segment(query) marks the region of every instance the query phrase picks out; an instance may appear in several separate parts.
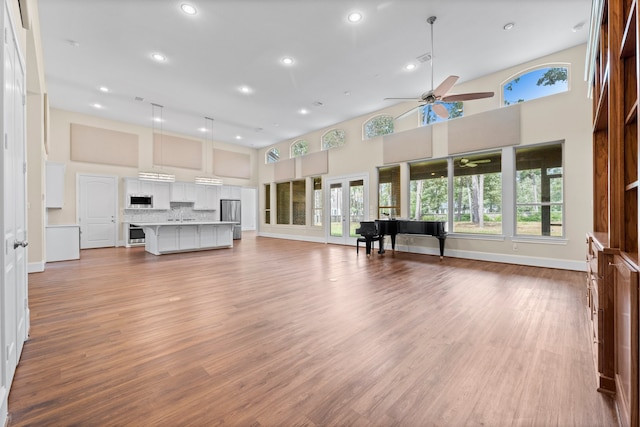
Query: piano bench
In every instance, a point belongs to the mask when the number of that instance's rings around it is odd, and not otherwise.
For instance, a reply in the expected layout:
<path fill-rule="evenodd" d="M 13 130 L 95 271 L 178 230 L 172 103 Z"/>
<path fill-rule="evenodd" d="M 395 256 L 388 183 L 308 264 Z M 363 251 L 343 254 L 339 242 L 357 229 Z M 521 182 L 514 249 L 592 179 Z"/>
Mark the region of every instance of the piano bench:
<path fill-rule="evenodd" d="M 356 242 L 357 250 L 357 256 L 359 253 L 359 243 L 361 242 L 365 243 L 366 251 L 368 252 L 365 254 L 370 255 L 371 251 L 374 247 L 374 242 L 376 241 L 380 242 L 382 236 L 376 235 L 368 235 L 366 236 L 362 236 L 357 238 L 357 244 Z"/>

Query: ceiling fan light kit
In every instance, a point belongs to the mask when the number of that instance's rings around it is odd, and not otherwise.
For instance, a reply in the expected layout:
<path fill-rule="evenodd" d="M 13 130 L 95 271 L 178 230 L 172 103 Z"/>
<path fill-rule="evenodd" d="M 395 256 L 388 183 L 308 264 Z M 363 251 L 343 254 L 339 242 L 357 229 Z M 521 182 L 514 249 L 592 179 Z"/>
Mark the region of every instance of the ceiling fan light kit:
<path fill-rule="evenodd" d="M 445 119 L 449 119 L 449 113 L 443 103 L 458 102 L 494 97 L 494 92 L 483 92 L 456 94 L 447 94 L 451 90 L 459 78 L 458 76 L 451 75 L 444 80 L 436 89 L 433 82 L 434 76 L 433 66 L 434 46 L 433 25 L 437 19 L 436 16 L 430 16 L 427 20 L 431 27 L 431 52 L 429 55 L 429 59 L 431 71 L 431 90 L 425 92 L 418 98 L 385 98 L 385 100 L 395 100 L 416 101 L 421 104 L 396 117 L 396 119 L 402 118 L 412 113 L 416 110 L 427 105 L 431 105 L 434 113 L 440 117 Z"/>

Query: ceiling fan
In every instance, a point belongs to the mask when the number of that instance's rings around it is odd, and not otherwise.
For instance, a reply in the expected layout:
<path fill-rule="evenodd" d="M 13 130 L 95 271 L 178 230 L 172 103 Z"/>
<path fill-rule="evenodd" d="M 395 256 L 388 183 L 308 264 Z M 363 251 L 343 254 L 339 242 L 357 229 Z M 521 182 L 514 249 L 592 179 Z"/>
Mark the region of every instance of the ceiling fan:
<path fill-rule="evenodd" d="M 473 168 L 478 166 L 478 164 L 485 163 L 490 163 L 492 159 L 486 159 L 472 160 L 465 158 L 461 158 L 460 161 L 460 167 L 469 167 Z"/>
<path fill-rule="evenodd" d="M 413 100 L 421 103 L 417 106 L 395 118 L 397 119 L 401 118 L 411 113 L 417 109 L 426 105 L 430 105 L 433 111 L 442 118 L 449 118 L 449 113 L 446 107 L 441 103 L 446 102 L 454 102 L 472 100 L 493 97 L 495 92 L 482 92 L 458 94 L 448 94 L 449 90 L 454 86 L 459 77 L 451 75 L 444 80 L 439 86 L 434 89 L 433 80 L 433 59 L 434 55 L 433 42 L 433 25 L 436 20 L 436 16 L 431 16 L 426 20 L 431 26 L 431 52 L 430 56 L 431 78 L 431 90 L 424 93 L 418 98 L 385 98 L 385 100 Z"/>

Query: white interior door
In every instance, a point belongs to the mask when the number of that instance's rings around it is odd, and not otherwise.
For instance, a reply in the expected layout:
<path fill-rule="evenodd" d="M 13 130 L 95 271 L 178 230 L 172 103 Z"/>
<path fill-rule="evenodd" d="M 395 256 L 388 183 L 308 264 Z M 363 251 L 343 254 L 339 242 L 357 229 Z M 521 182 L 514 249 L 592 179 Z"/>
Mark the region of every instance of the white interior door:
<path fill-rule="evenodd" d="M 4 24 L 3 80 L 4 84 L 3 97 L 3 140 L 3 193 L 4 217 L 2 222 L 4 234 L 2 298 L 2 349 L 0 350 L 5 362 L 2 368 L 2 387 L 6 391 L 10 386 L 23 346 L 28 334 L 27 269 L 26 182 L 25 93 L 25 72 L 11 23 L 5 5 Z"/>
<path fill-rule="evenodd" d="M 257 191 L 253 188 L 241 188 L 241 226 L 243 231 L 248 230 L 253 231 L 257 229 Z"/>
<path fill-rule="evenodd" d="M 117 235 L 117 177 L 113 176 L 87 175 L 81 174 L 78 177 L 78 199 L 77 203 L 78 209 L 78 223 L 80 227 L 81 237 L 80 241 L 81 249 L 108 247 L 116 247 Z"/>
<path fill-rule="evenodd" d="M 327 179 L 325 206 L 329 206 L 326 214 L 328 219 L 325 223 L 330 225 L 327 228 L 327 242 L 338 244 L 354 244 L 357 236 L 354 230 L 359 227 L 359 222 L 368 219 L 368 177 L 364 175 Z"/>

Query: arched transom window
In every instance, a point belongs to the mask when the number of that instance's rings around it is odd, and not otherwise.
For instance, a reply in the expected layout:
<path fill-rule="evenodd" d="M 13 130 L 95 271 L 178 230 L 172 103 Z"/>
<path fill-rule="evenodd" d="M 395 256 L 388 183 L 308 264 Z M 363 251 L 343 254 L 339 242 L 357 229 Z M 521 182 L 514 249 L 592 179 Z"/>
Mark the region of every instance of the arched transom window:
<path fill-rule="evenodd" d="M 340 129 L 333 129 L 326 132 L 322 137 L 322 150 L 325 150 L 345 145 L 345 132 Z"/>
<path fill-rule="evenodd" d="M 503 105 L 510 105 L 527 101 L 564 92 L 569 90 L 569 67 L 565 65 L 557 65 L 553 66 L 547 66 L 525 71 L 504 83 L 502 89 Z"/>
<path fill-rule="evenodd" d="M 388 115 L 380 115 L 373 117 L 364 123 L 363 129 L 364 139 L 370 139 L 379 136 L 390 134 L 394 132 L 394 121 L 392 116 Z"/>
<path fill-rule="evenodd" d="M 302 156 L 308 153 L 308 142 L 305 140 L 297 140 L 292 143 L 290 151 L 290 157 L 292 158 Z"/>

